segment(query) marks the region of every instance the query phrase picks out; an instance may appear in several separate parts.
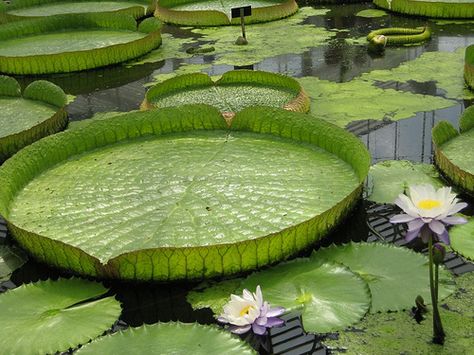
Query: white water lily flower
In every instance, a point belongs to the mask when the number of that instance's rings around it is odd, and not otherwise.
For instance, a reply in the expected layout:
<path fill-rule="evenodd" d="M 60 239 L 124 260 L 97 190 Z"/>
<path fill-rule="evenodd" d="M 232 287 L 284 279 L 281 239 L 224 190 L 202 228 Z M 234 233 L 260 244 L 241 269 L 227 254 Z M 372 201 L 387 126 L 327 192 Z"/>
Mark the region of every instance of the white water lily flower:
<path fill-rule="evenodd" d="M 449 245 L 449 236 L 445 226 L 466 223 L 466 219 L 452 215 L 460 211 L 468 205 L 458 200 L 456 194 L 452 193 L 450 187 L 443 187 L 437 190 L 431 185 L 409 186 L 409 197 L 403 194 L 399 195 L 395 202 L 405 213 L 394 216 L 390 220 L 391 223 L 408 223 L 408 230 L 405 237 L 408 243 L 421 233 L 421 237 L 425 243 L 427 242 L 431 231 L 437 236 L 439 240 Z"/>
<path fill-rule="evenodd" d="M 251 329 L 257 334 L 262 335 L 266 333 L 266 328 L 283 325 L 284 321 L 276 317 L 284 313 L 285 309 L 281 307 L 271 308 L 268 302 L 264 302 L 260 286 L 257 286 L 255 294 L 244 288 L 242 296 L 231 294 L 231 300 L 223 307 L 223 313 L 218 317 L 218 321 L 222 323 L 227 323 L 231 325 L 230 331 L 237 334 L 243 334 L 247 332 Z"/>

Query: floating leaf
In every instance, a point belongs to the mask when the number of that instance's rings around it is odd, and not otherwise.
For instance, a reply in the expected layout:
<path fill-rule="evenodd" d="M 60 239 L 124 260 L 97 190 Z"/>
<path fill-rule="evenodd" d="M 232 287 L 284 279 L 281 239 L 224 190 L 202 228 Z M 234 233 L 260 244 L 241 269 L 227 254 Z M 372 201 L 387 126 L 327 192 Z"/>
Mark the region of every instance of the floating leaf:
<path fill-rule="evenodd" d="M 0 281 L 8 280 L 10 275 L 17 269 L 21 267 L 26 261 L 27 257 L 22 251 L 17 248 L 7 245 L 0 245 Z"/>
<path fill-rule="evenodd" d="M 458 289 L 452 296 L 443 301 L 443 306 L 439 308 L 444 328 L 447 333 L 445 343 L 441 346 L 430 341 L 433 335 L 433 327 L 430 313 L 426 314 L 426 319 L 420 323 L 416 322 L 409 312 L 385 313 L 370 314 L 353 329 L 339 332 L 337 339 L 333 337 L 324 340 L 324 344 L 331 349 L 347 349 L 343 352 L 350 354 L 437 354 L 441 355 L 464 354 L 472 354 L 474 343 L 473 333 L 474 325 L 474 272 L 469 272 L 455 279 Z"/>
<path fill-rule="evenodd" d="M 150 1 L 145 0 L 119 1 L 105 1 L 83 0 L 79 1 L 71 0 L 62 1 L 54 0 L 47 0 L 25 1 L 17 0 L 8 4 L 4 9 L 7 19 L 12 20 L 26 19 L 33 17 L 40 17 L 63 14 L 84 13 L 112 13 L 129 14 L 137 18 L 144 17 L 147 13 L 151 13 L 152 9 L 149 5 Z"/>
<path fill-rule="evenodd" d="M 413 0 L 374 0 L 374 4 L 379 7 L 392 11 L 413 16 L 418 16 L 440 18 L 474 18 L 474 4 L 469 0 L 431 0 L 427 1 Z"/>
<path fill-rule="evenodd" d="M 67 99 L 65 94 L 62 89 L 50 82 L 42 80 L 35 81 L 26 87 L 22 96 L 18 82 L 13 78 L 5 76 L 0 76 L 0 163 L 1 163 L 22 148 L 45 136 L 55 133 L 65 128 L 68 121 L 67 115 L 64 109 Z"/>
<path fill-rule="evenodd" d="M 393 204 L 398 195 L 407 192 L 410 185 L 430 184 L 438 188 L 444 186 L 435 167 L 429 164 L 420 164 L 402 160 L 400 161 L 382 161 L 370 167 L 369 174 L 369 180 L 370 184 L 367 199 L 379 203 L 386 203 Z"/>
<path fill-rule="evenodd" d="M 221 330 L 215 326 L 207 326 L 196 324 L 176 323 L 172 322 L 170 323 L 160 323 L 152 325 L 146 325 L 136 328 L 132 328 L 99 338 L 79 349 L 76 353 L 81 355 L 92 354 L 122 354 L 127 355 L 131 353 L 132 348 L 134 353 L 141 354 L 153 353 L 154 354 L 185 354 L 208 355 L 234 354 L 236 355 L 255 354 L 255 351 L 247 344 L 229 332 Z"/>
<path fill-rule="evenodd" d="M 132 16 L 107 14 L 76 14 L 58 15 L 11 22 L 0 26 L 0 72 L 16 74 L 40 74 L 69 72 L 101 67 L 122 62 L 139 57 L 160 46 L 161 42 L 160 27 L 159 20 L 152 18 L 146 19 L 138 25 Z"/>
<path fill-rule="evenodd" d="M 466 224 L 462 225 L 455 226 L 450 229 L 450 236 L 451 246 L 454 251 L 459 254 L 470 260 L 474 261 L 474 218 L 471 218 Z"/>
<path fill-rule="evenodd" d="M 365 9 L 367 10 L 362 10 L 357 13 L 356 16 L 360 17 L 371 18 L 383 17 L 388 15 L 386 11 L 375 9 Z"/>
<path fill-rule="evenodd" d="M 241 278 L 237 278 L 216 282 L 214 283 L 206 281 L 202 283 L 189 292 L 186 298 L 193 308 L 194 309 L 210 308 L 215 314 L 221 313 L 224 305 L 229 301 L 230 294 L 234 293 L 238 290 L 242 280 Z"/>
<path fill-rule="evenodd" d="M 262 287 L 264 299 L 274 306 L 281 306 L 289 310 L 301 310 L 304 328 L 308 332 L 324 333 L 344 328 L 357 322 L 366 314 L 370 307 L 371 298 L 367 283 L 361 278 L 342 265 L 330 263 L 323 263 L 314 259 L 297 259 L 297 260 L 278 265 L 267 270 L 254 273 L 242 282 L 241 288 L 246 288 L 250 290 L 255 290 L 258 284 Z"/>
<path fill-rule="evenodd" d="M 245 17 L 246 24 L 271 21 L 290 16 L 298 10 L 298 6 L 295 0 L 252 0 L 251 2 L 239 0 L 226 1 L 212 0 L 195 0 L 191 1 L 173 0 L 160 0 L 157 5 L 155 16 L 164 22 L 181 25 L 198 26 L 216 26 L 234 24 L 240 24 L 240 18 L 231 19 L 231 8 L 252 5 L 251 15 Z"/>
<path fill-rule="evenodd" d="M 24 285 L 6 292 L 0 296 L 0 307 L 2 314 L 0 318 L 0 347 L 5 354 L 40 354 L 61 352 L 85 343 L 101 334 L 110 327 L 118 318 L 121 312 L 120 304 L 112 297 L 93 300 L 108 291 L 100 283 L 74 278 L 72 279 L 60 279 L 56 281 L 48 280 Z"/>
<path fill-rule="evenodd" d="M 38 258 L 54 265 L 88 275 L 133 279 L 167 279 L 196 278 L 237 273 L 277 261 L 295 253 L 327 233 L 353 205 L 359 194 L 368 169 L 369 156 L 362 142 L 352 135 L 332 125 L 304 114 L 269 107 L 247 108 L 235 115 L 230 131 L 225 121 L 215 108 L 204 105 L 189 106 L 130 113 L 107 119 L 94 121 L 78 129 L 73 129 L 41 141 L 21 152 L 0 168 L 0 185 L 6 193 L 0 194 L 0 212 L 10 223 L 12 233 L 22 246 Z"/>
<path fill-rule="evenodd" d="M 313 253 L 312 258 L 335 261 L 345 265 L 358 274 L 368 283 L 372 296 L 371 312 L 388 311 L 396 311 L 409 308 L 414 305 L 415 299 L 419 294 L 426 300 L 430 299 L 428 258 L 423 255 L 412 251 L 406 248 L 400 248 L 389 244 L 371 243 L 350 243 L 342 246 L 331 246 Z M 439 299 L 442 300 L 453 292 L 454 288 L 451 275 L 445 269 L 441 267 L 440 277 Z"/>

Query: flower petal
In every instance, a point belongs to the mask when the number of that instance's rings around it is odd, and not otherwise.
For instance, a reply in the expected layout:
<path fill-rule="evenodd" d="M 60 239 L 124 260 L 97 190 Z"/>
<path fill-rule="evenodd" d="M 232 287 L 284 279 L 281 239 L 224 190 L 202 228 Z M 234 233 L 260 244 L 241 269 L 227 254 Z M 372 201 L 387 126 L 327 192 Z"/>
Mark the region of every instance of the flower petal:
<path fill-rule="evenodd" d="M 244 326 L 233 326 L 229 327 L 229 329 L 232 333 L 237 334 L 243 334 L 249 331 L 251 327 L 251 325 L 248 325 Z"/>
<path fill-rule="evenodd" d="M 218 322 L 223 323 L 228 323 L 227 317 L 226 319 L 224 316 L 219 316 L 217 319 Z"/>
<path fill-rule="evenodd" d="M 271 317 L 270 319 L 269 317 L 266 326 L 268 328 L 276 327 L 281 326 L 286 322 L 282 319 L 275 317 Z"/>
<path fill-rule="evenodd" d="M 403 194 L 399 194 L 398 198 L 393 202 L 400 207 L 403 211 L 409 215 L 414 217 L 418 217 L 419 215 L 418 211 L 409 197 Z"/>
<path fill-rule="evenodd" d="M 449 214 L 451 215 L 457 213 L 468 206 L 468 204 L 464 202 L 460 202 L 462 203 L 457 203 L 450 209 Z"/>
<path fill-rule="evenodd" d="M 286 312 L 286 309 L 283 307 L 271 307 L 266 314 L 267 317 L 276 317 L 281 315 Z"/>
<path fill-rule="evenodd" d="M 390 218 L 390 223 L 404 223 L 409 222 L 416 218 L 407 214 L 399 214 Z"/>
<path fill-rule="evenodd" d="M 465 218 L 457 216 L 448 216 L 450 217 L 443 218 L 442 221 L 443 222 L 450 225 L 454 225 L 463 224 L 467 223 L 467 220 Z"/>
<path fill-rule="evenodd" d="M 450 245 L 450 240 L 449 235 L 447 230 L 445 229 L 444 233 L 443 233 L 440 235 L 438 235 L 438 239 L 442 242 L 447 245 Z"/>
<path fill-rule="evenodd" d="M 258 325 L 259 324 L 253 323 L 252 326 L 252 330 L 255 334 L 260 335 L 264 335 L 266 332 L 266 327 Z"/>
<path fill-rule="evenodd" d="M 420 229 L 414 229 L 416 230 L 408 231 L 405 236 L 405 240 L 408 242 L 410 242 L 417 237 L 420 231 Z"/>
<path fill-rule="evenodd" d="M 408 231 L 410 232 L 415 230 L 419 230 L 425 223 L 422 219 L 418 218 L 408 223 Z"/>
<path fill-rule="evenodd" d="M 255 323 L 261 326 L 265 326 L 267 323 L 268 318 L 266 317 L 260 317 L 256 319 Z"/>
<path fill-rule="evenodd" d="M 439 235 L 443 234 L 446 229 L 443 223 L 435 219 L 433 219 L 429 224 L 430 229 L 435 233 L 438 235 Z"/>

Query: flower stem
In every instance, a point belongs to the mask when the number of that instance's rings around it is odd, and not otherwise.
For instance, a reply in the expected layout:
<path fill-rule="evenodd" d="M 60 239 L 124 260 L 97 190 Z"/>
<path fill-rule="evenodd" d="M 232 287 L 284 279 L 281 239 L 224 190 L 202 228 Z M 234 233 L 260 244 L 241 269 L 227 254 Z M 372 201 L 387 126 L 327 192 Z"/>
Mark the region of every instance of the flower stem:
<path fill-rule="evenodd" d="M 433 268 L 434 264 L 433 259 L 433 237 L 430 233 L 428 246 L 429 250 L 429 267 L 430 285 L 431 297 L 433 313 L 433 343 L 442 345 L 444 344 L 445 336 L 438 308 L 438 267 L 436 264 L 436 274 L 433 278 Z"/>

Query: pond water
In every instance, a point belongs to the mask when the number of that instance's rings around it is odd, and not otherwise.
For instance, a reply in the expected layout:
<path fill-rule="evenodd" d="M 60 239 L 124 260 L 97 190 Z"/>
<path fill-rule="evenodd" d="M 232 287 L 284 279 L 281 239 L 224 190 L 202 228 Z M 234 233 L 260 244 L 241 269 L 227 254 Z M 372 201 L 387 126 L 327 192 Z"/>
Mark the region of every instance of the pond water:
<path fill-rule="evenodd" d="M 427 78 L 420 81 L 420 66 L 400 72 L 401 66 L 421 59 L 431 52 L 457 53 L 458 49 L 474 43 L 474 22 L 457 22 L 435 21 L 391 15 L 377 18 L 365 18 L 354 15 L 362 10 L 373 7 L 369 4 L 315 6 L 318 9 L 330 9 L 325 14 L 307 17 L 302 23 L 325 28 L 330 34 L 322 43 L 306 49 L 299 54 L 282 54 L 266 57 L 249 68 L 282 73 L 296 77 L 317 77 L 337 92 L 347 89 L 355 80 L 362 86 L 364 76 L 375 70 L 384 70 L 381 74 L 366 76 L 378 90 L 368 99 L 348 94 L 346 100 L 349 106 L 344 111 L 356 111 L 359 106 L 381 104 L 380 112 L 373 109 L 374 117 L 368 117 L 356 112 L 340 125 L 357 135 L 368 146 L 374 162 L 389 159 L 406 159 L 417 162 L 432 162 L 431 128 L 440 120 L 444 119 L 456 124 L 460 113 L 473 102 L 472 98 L 436 80 L 438 73 L 441 81 L 451 74 L 449 66 L 443 67 L 444 56 L 440 56 L 439 69 L 421 72 Z M 185 49 L 191 45 L 185 43 L 176 56 L 156 62 L 130 66 L 118 66 L 86 72 L 41 77 L 60 85 L 69 94 L 77 96 L 68 109 L 71 120 L 82 120 L 102 111 L 126 111 L 138 109 L 146 91 L 145 85 L 155 80 L 155 76 L 171 73 L 188 65 L 200 67 L 213 76 L 235 68 L 225 63 L 214 64 L 218 56 L 212 53 L 202 55 L 186 56 Z M 188 322 L 213 323 L 213 317 L 209 310 L 193 311 L 184 298 L 194 283 L 150 284 L 133 284 L 114 282 L 106 282 L 122 303 L 125 310 L 115 328 L 174 320 Z M 340 242 L 351 240 L 374 240 L 381 239 L 403 245 L 400 229 L 388 223 L 388 217 L 396 212 L 389 206 L 375 205 L 363 200 L 345 223 L 322 243 L 326 244 L 333 240 Z M 383 56 L 375 56 L 368 53 L 364 37 L 373 29 L 384 27 L 415 27 L 429 25 L 433 32 L 433 38 L 423 46 L 387 48 Z M 272 332 L 271 342 L 275 353 L 297 354 L 308 353 L 325 353 L 314 336 L 304 334 L 297 316 L 292 314 L 286 327 Z M 397 112 L 384 112 L 385 98 L 400 92 L 431 95 L 447 104 L 425 105 L 422 110 L 413 109 L 413 114 L 405 114 L 401 120 L 393 120 Z M 27 282 L 50 277 L 55 278 L 63 273 L 31 260 L 13 274 L 11 281 L 0 284 L 0 292 Z M 177 40 L 191 37 L 196 39 L 198 44 L 206 43 L 199 35 L 187 29 L 164 25 L 165 41 L 171 36 Z M 469 271 L 474 268 L 451 255 L 446 265 L 457 273 Z M 417 80 L 377 80 L 386 75 L 388 70 L 396 70 L 397 78 L 413 75 Z M 394 97 L 395 111 L 411 104 L 402 97 Z M 19 76 L 20 83 L 24 86 L 36 78 Z M 0 223 L 0 237 L 6 237 L 6 227 Z M 236 39 L 240 29 L 234 26 Z M 313 106 L 319 103 L 315 99 Z"/>

